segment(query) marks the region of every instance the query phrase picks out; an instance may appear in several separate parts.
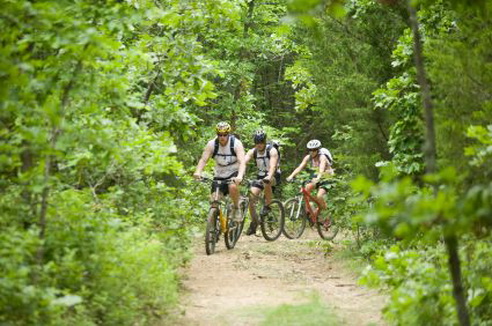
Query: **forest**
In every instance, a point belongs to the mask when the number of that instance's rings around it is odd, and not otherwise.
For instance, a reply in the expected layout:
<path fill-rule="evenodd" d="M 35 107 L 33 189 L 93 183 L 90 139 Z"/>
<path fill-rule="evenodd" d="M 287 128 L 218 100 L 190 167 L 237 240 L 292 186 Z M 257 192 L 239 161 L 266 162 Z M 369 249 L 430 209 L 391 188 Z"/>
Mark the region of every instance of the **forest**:
<path fill-rule="evenodd" d="M 306 142 L 316 137 L 333 153 L 336 183 L 327 198 L 333 205 L 335 220 L 348 240 L 343 244 L 368 265 L 359 282 L 385 291 L 391 297 L 382 314 L 389 325 L 492 325 L 492 15 L 492 1 L 485 0 L 109 0 L 0 0 L 0 281 L 0 325 L 155 325 L 165 319 L 179 301 L 180 268 L 191 259 L 192 234 L 203 232 L 209 192 L 191 178 L 206 143 L 215 137 L 215 124 L 227 120 L 247 149 L 253 148 L 253 131 L 261 128 L 280 143 L 283 179 L 294 169 L 306 154 Z M 287 184 L 278 196 L 287 197 L 290 190 Z"/>

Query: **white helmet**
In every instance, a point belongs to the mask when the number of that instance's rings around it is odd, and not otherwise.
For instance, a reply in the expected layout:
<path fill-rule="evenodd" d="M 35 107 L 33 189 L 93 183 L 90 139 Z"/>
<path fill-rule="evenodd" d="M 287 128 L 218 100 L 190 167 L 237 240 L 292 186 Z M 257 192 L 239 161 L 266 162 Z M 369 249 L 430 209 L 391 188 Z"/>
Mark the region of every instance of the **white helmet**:
<path fill-rule="evenodd" d="M 311 139 L 307 144 L 307 149 L 312 150 L 318 149 L 321 148 L 321 143 L 320 141 L 316 139 Z"/>

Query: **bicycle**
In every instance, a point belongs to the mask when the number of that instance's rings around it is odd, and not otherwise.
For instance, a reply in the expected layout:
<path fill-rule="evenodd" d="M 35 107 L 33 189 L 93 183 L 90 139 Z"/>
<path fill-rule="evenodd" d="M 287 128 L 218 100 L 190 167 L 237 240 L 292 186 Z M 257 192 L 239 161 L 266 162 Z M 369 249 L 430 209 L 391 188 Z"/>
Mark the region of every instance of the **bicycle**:
<path fill-rule="evenodd" d="M 287 238 L 292 239 L 298 238 L 303 234 L 307 222 L 309 222 L 311 226 L 316 226 L 318 233 L 322 239 L 331 240 L 338 234 L 338 227 L 334 222 L 331 215 L 327 209 L 319 209 L 320 204 L 318 199 L 305 189 L 305 182 L 296 181 L 301 185 L 299 194 L 285 202 L 284 206 L 287 216 L 284 224 L 283 233 Z"/>
<path fill-rule="evenodd" d="M 224 234 L 224 238 L 227 249 L 233 249 L 239 238 L 243 229 L 245 220 L 245 216 L 247 208 L 247 202 L 240 200 L 239 204 L 239 208 L 241 211 L 241 221 L 235 221 L 232 217 L 232 204 L 230 198 L 227 196 L 219 200 L 219 190 L 220 186 L 225 184 L 229 185 L 232 181 L 232 179 L 222 180 L 214 180 L 203 176 L 199 181 L 210 183 L 216 185 L 215 190 L 208 214 L 205 235 L 205 247 L 207 255 L 211 255 L 215 252 L 215 248 L 221 234 Z"/>
<path fill-rule="evenodd" d="M 256 195 L 249 191 L 249 201 L 254 200 L 259 200 L 261 208 L 259 211 L 261 213 L 256 213 L 256 216 L 259 216 L 259 222 L 261 231 L 264 238 L 268 241 L 273 241 L 277 239 L 281 235 L 284 226 L 285 214 L 284 208 L 282 202 L 279 200 L 273 199 L 268 206 L 266 205 L 263 191 L 261 195 Z M 248 183 L 251 188 L 253 181 L 249 180 Z M 264 183 L 268 183 L 264 180 L 260 181 Z"/>

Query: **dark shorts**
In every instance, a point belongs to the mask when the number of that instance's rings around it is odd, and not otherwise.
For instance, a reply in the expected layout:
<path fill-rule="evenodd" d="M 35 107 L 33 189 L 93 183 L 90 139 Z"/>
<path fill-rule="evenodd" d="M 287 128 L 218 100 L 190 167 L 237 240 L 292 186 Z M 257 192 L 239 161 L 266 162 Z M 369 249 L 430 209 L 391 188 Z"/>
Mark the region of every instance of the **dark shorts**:
<path fill-rule="evenodd" d="M 321 188 L 323 189 L 327 192 L 332 188 L 333 188 L 335 181 L 334 179 L 330 179 L 328 180 L 324 180 L 316 184 L 315 189 L 317 190 Z M 304 185 L 311 182 L 312 178 L 314 178 L 315 175 L 313 174 L 311 179 L 304 182 Z"/>
<path fill-rule="evenodd" d="M 262 190 L 264 189 L 264 185 L 262 181 L 261 180 L 265 177 L 257 175 L 257 179 L 252 182 L 251 187 L 253 187 L 258 188 Z M 275 191 L 275 187 L 279 185 L 281 181 L 281 176 L 280 172 L 276 172 L 274 177 L 275 181 L 273 185 L 272 186 L 272 191 Z"/>
<path fill-rule="evenodd" d="M 225 184 L 217 185 L 216 183 L 212 183 L 211 189 L 211 193 L 214 193 L 217 187 L 219 187 L 219 191 L 225 196 L 229 194 L 229 184 Z M 214 180 L 227 180 L 235 177 L 238 175 L 238 171 L 237 171 L 225 178 L 214 178 Z"/>

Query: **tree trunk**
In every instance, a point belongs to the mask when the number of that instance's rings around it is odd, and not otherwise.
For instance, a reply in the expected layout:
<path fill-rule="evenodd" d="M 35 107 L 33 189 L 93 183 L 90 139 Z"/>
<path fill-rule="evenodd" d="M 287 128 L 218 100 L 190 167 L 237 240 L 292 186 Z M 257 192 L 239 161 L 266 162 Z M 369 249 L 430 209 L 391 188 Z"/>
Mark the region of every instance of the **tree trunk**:
<path fill-rule="evenodd" d="M 423 60 L 422 41 L 419 29 L 419 24 L 415 8 L 411 5 L 410 0 L 407 0 L 407 7 L 413 34 L 414 46 L 414 57 L 418 82 L 420 86 L 424 110 L 424 116 L 426 124 L 426 140 L 424 150 L 427 174 L 437 172 L 436 155 L 435 128 L 434 129 L 433 109 L 430 88 L 425 69 Z M 470 320 L 466 304 L 466 295 L 464 291 L 461 277 L 460 260 L 458 254 L 458 240 L 455 234 L 444 238 L 448 253 L 448 266 L 452 277 L 453 285 L 453 293 L 456 303 L 459 320 L 461 326 L 470 326 Z M 437 186 L 435 186 L 435 192 L 437 192 Z"/>
<path fill-rule="evenodd" d="M 445 238 L 445 242 L 448 253 L 448 263 L 452 279 L 453 285 L 453 295 L 456 301 L 458 316 L 461 326 L 470 326 L 470 319 L 467 308 L 466 303 L 466 297 L 462 283 L 460 261 L 458 253 L 458 240 L 456 236 L 450 236 Z"/>
<path fill-rule="evenodd" d="M 433 111 L 433 106 L 431 97 L 430 86 L 426 73 L 423 60 L 422 41 L 419 29 L 419 24 L 415 8 L 411 5 L 409 0 L 407 5 L 413 36 L 414 44 L 414 60 L 417 72 L 417 79 L 420 86 L 423 105 L 426 128 L 426 136 L 424 148 L 424 151 L 427 173 L 433 173 L 437 171 L 436 160 L 436 148 L 435 133 Z"/>

